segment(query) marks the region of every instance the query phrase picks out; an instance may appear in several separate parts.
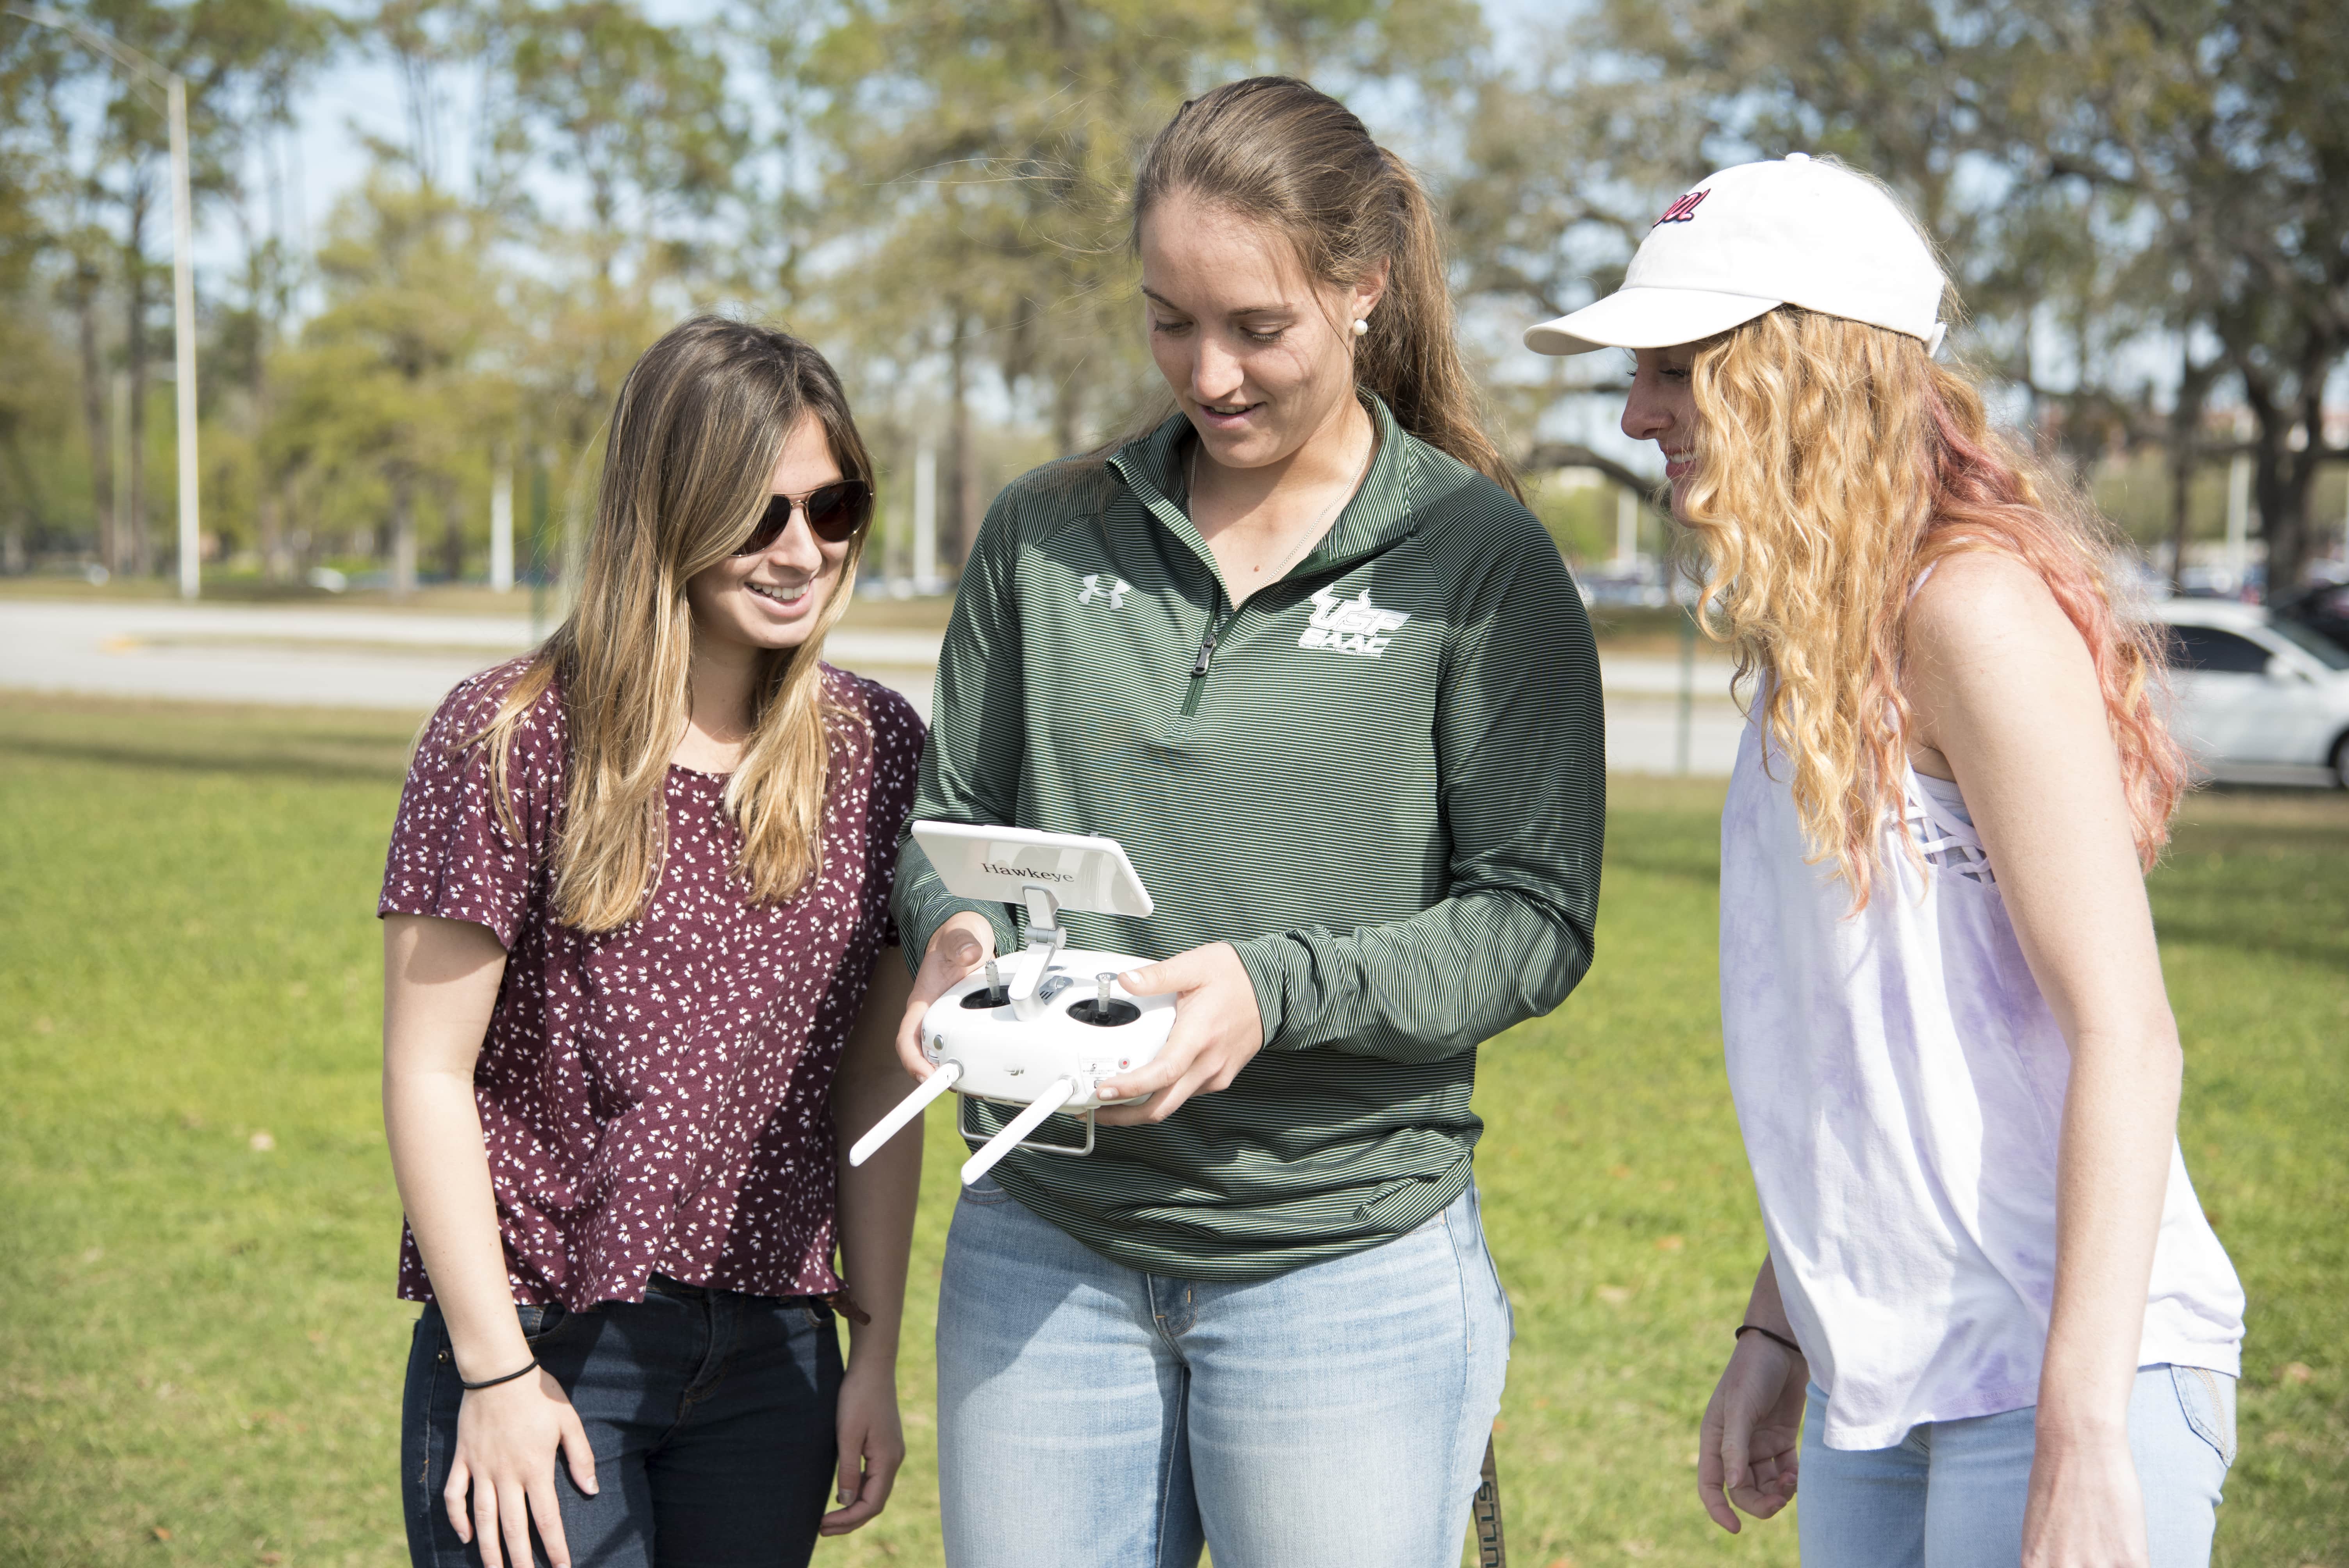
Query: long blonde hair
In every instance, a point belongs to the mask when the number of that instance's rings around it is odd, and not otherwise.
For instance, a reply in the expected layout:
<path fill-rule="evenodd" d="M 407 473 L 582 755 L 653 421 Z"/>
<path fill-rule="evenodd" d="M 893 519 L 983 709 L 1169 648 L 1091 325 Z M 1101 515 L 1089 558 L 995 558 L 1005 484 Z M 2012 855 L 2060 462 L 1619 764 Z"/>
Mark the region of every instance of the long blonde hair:
<path fill-rule="evenodd" d="M 629 371 L 616 399 L 580 595 L 573 613 L 540 649 L 475 741 L 489 749 L 496 809 L 513 829 L 507 758 L 512 732 L 551 686 L 557 686 L 566 722 L 567 780 L 563 818 L 554 853 L 555 917 L 591 934 L 611 930 L 636 918 L 657 880 L 667 851 L 665 789 L 669 759 L 688 721 L 693 627 L 686 584 L 745 545 L 767 507 L 771 476 L 789 434 L 809 412 L 820 420 L 843 476 L 870 483 L 874 472 L 835 372 L 814 348 L 781 331 L 707 315 L 683 323 L 653 345 Z M 819 665 L 823 639 L 849 605 L 863 535 L 853 541 L 833 592 L 803 645 L 767 655 L 753 698 L 752 732 L 725 790 L 725 806 L 743 835 L 736 870 L 754 902 L 788 901 L 822 872 L 822 823 L 836 726 L 850 717 L 829 698 Z"/>
<path fill-rule="evenodd" d="M 2162 659 L 2149 630 L 2116 614 L 2105 573 L 2108 531 L 2077 487 L 2046 471 L 1989 428 L 1978 386 L 1964 373 L 1935 363 L 1916 337 L 1784 305 L 1699 346 L 1691 370 L 1697 420 L 1694 474 L 1678 500 L 1700 558 L 1706 631 L 1734 648 L 1742 674 L 1762 675 L 1758 694 L 1772 738 L 1792 767 L 1792 794 L 1817 859 L 1834 858 L 1858 910 L 1870 900 L 1881 824 L 1901 822 L 1910 712 L 1899 687 L 1909 601 L 1921 573 L 1961 550 L 1998 550 L 2040 576 L 2083 639 L 2095 665 L 2143 863 L 2157 858 L 2185 781 L 2182 758 L 2159 713 Z"/>

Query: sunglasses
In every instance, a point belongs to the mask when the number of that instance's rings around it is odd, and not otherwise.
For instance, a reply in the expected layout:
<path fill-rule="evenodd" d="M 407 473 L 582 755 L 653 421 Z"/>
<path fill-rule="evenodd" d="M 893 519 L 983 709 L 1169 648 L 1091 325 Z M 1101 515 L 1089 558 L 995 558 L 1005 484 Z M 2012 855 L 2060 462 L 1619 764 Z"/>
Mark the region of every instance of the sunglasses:
<path fill-rule="evenodd" d="M 765 552 L 786 532 L 794 509 L 804 511 L 812 534 L 827 543 L 843 543 L 854 538 L 871 520 L 874 496 L 870 485 L 851 479 L 826 485 L 800 497 L 773 495 L 748 540 L 733 552 L 737 557 Z"/>

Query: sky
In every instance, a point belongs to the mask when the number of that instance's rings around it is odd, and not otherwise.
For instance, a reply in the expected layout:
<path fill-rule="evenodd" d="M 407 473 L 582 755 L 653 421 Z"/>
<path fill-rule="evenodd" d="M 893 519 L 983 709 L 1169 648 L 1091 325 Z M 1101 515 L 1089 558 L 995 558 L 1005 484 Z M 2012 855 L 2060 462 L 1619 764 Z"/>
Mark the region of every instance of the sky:
<path fill-rule="evenodd" d="M 365 135 L 397 143 L 405 141 L 405 113 L 397 76 L 386 62 L 352 58 L 319 75 L 298 101 L 293 164 L 300 170 L 299 191 L 291 209 L 305 221 L 315 242 L 338 198 L 363 180 L 369 163 Z M 1530 28 L 1538 17 L 1556 15 L 1559 7 L 1535 0 L 1484 0 L 1488 24 L 1501 41 Z M 225 214 L 214 214 L 197 239 L 197 265 L 208 269 L 233 263 L 240 253 L 234 222 Z M 646 0 L 646 10 L 657 21 L 673 25 L 702 20 L 719 9 L 713 0 Z M 460 94 L 466 89 L 460 72 L 451 72 L 450 88 Z"/>

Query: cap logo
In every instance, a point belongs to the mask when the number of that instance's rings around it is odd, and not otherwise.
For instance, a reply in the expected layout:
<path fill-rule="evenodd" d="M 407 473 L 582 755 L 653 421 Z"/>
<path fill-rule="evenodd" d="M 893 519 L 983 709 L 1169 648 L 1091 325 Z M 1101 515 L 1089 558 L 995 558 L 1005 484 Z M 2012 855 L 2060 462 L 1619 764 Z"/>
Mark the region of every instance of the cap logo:
<path fill-rule="evenodd" d="M 1671 204 L 1651 228 L 1666 223 L 1691 222 L 1696 209 L 1709 193 L 1709 188 L 1684 194 Z"/>

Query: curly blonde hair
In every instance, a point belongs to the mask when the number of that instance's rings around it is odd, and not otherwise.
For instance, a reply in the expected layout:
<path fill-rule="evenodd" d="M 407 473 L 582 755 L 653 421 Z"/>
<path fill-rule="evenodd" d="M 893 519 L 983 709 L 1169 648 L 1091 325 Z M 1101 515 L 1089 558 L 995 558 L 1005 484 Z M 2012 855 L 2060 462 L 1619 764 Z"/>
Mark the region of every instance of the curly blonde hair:
<path fill-rule="evenodd" d="M 1900 686 L 1908 604 L 1920 576 L 1937 561 L 1961 550 L 1998 551 L 2037 573 L 2087 645 L 2100 686 L 2142 862 L 2149 868 L 2161 851 L 2185 779 L 2183 758 L 2161 716 L 2163 661 L 2152 630 L 2116 614 L 2106 574 L 2106 527 L 2076 487 L 2050 474 L 1989 428 L 1978 386 L 1967 374 L 1935 363 L 1916 337 L 1785 305 L 1697 346 L 1690 377 L 1698 417 L 1693 472 L 1677 498 L 1703 584 L 1703 629 L 1735 650 L 1741 676 L 1754 675 L 1767 730 L 1792 766 L 1792 793 L 1816 860 L 1834 858 L 1859 911 L 1871 898 L 1881 826 L 1892 820 L 1909 839 L 1903 805 L 1910 714 Z"/>

